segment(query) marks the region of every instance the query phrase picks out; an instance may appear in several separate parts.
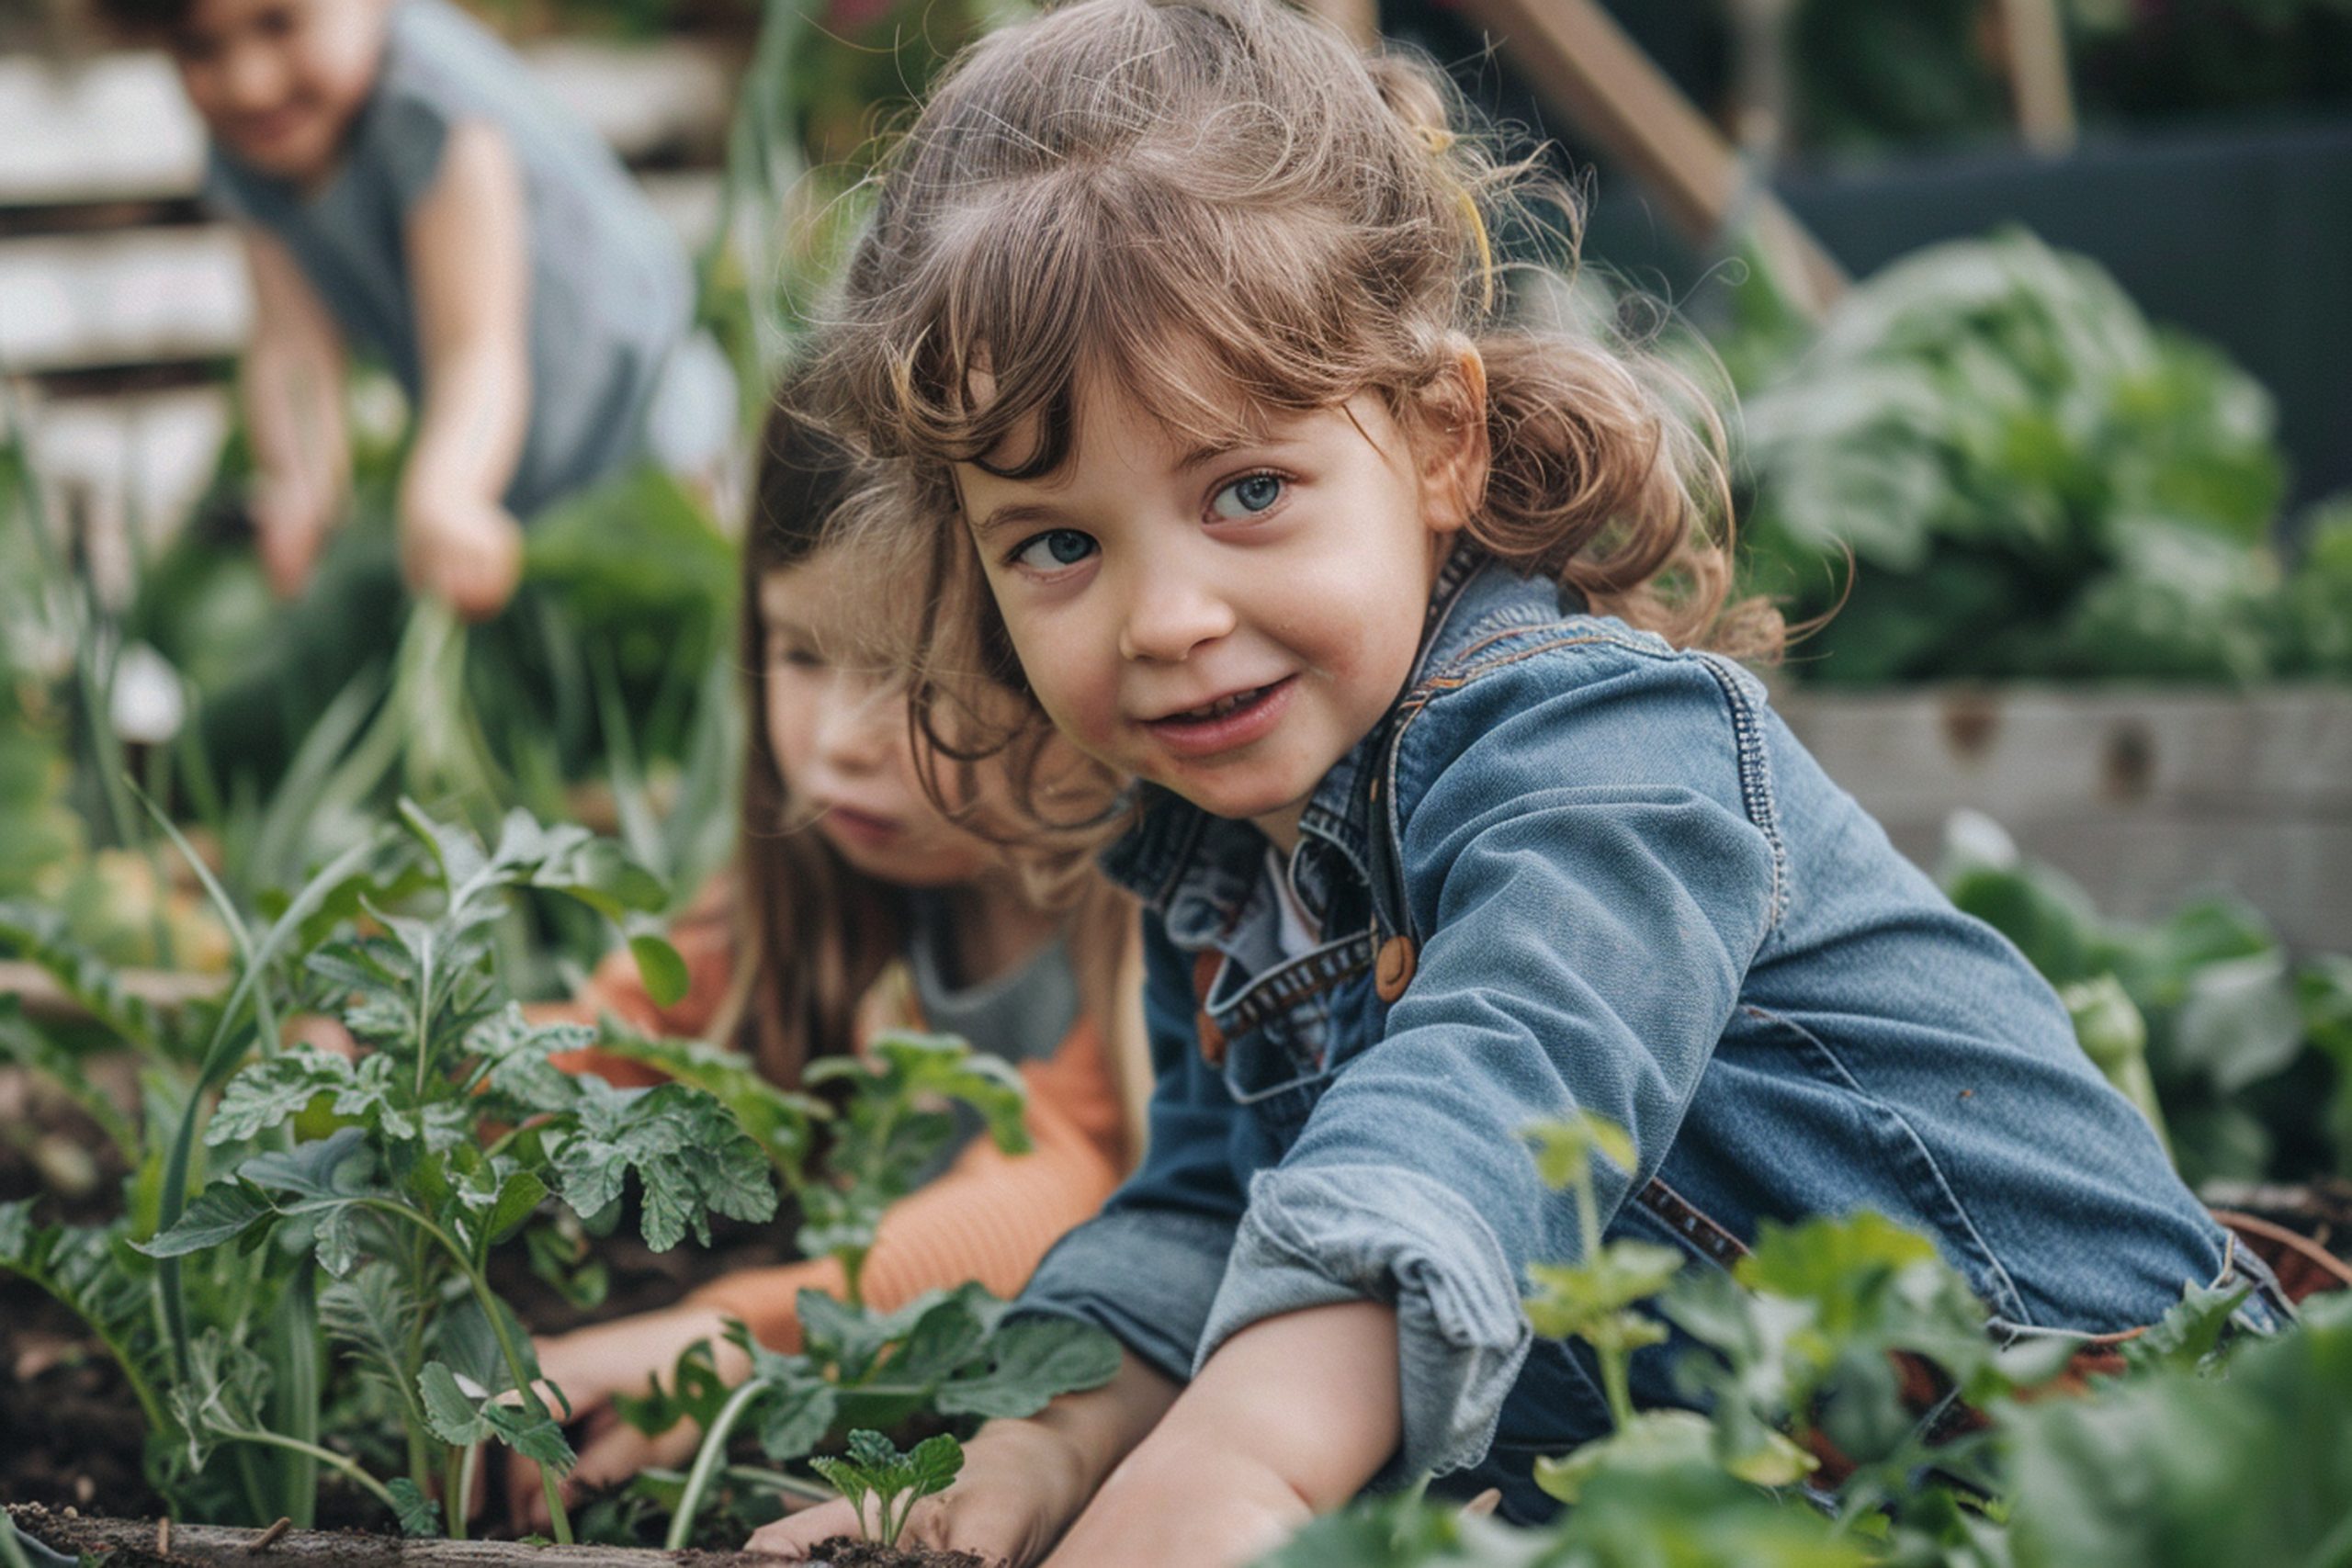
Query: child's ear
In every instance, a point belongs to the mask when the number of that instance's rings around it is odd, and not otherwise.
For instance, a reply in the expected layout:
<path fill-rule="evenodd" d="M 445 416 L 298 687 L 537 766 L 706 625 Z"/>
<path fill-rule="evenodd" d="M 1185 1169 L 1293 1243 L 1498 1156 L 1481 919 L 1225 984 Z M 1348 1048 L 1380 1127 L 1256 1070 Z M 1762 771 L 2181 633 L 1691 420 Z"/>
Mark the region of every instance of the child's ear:
<path fill-rule="evenodd" d="M 1487 390 L 1485 363 L 1475 344 L 1457 337 L 1451 345 L 1449 362 L 1436 381 L 1421 395 L 1417 441 L 1424 520 L 1433 533 L 1452 533 L 1464 529 L 1483 502 L 1491 457 L 1487 423 Z"/>

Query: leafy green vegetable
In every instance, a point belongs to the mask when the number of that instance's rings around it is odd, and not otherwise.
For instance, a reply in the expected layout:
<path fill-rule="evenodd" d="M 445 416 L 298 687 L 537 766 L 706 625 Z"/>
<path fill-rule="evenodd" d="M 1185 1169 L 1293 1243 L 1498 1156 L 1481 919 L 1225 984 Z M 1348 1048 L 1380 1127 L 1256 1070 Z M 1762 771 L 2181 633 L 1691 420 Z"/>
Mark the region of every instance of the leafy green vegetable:
<path fill-rule="evenodd" d="M 2307 665 L 2304 649 L 2352 613 L 2302 594 L 2316 625 L 2281 614 L 2281 571 L 2267 545 L 2285 484 L 2268 395 L 2215 352 L 2154 327 L 2097 265 L 2016 233 L 1932 247 L 1896 263 L 1852 291 L 1788 373 L 1750 399 L 1743 412 L 1747 455 L 1759 481 L 1754 516 L 1746 533 L 1756 588 L 1787 596 L 1800 617 L 1838 612 L 1805 648 L 1806 678 L 1849 684 L 1950 678 L 2136 676 L 2245 682 Z"/>
<path fill-rule="evenodd" d="M 961 1470 L 964 1455 L 955 1438 L 942 1434 L 925 1439 L 903 1454 L 881 1433 L 863 1428 L 850 1433 L 846 1451 L 842 1456 L 813 1459 L 810 1463 L 851 1502 L 865 1537 L 887 1546 L 896 1546 L 913 1506 L 922 1499 L 945 1489 Z M 866 1508 L 870 1498 L 876 1519 L 870 1530 L 866 1524 Z"/>

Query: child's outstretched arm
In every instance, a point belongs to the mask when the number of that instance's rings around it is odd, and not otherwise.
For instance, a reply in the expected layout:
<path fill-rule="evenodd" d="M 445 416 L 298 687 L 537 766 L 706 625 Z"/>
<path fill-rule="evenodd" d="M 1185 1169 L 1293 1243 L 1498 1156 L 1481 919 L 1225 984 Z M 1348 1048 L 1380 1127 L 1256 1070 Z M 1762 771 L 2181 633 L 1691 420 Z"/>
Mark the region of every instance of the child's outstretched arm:
<path fill-rule="evenodd" d="M 283 244 L 249 225 L 242 232 L 254 297 L 254 333 L 243 364 L 241 392 L 257 471 L 249 502 L 263 565 L 273 591 L 289 598 L 305 587 L 326 533 L 339 518 L 348 497 L 349 458 L 342 395 L 345 366 L 342 339 L 331 316 Z"/>
<path fill-rule="evenodd" d="M 1115 1564 L 1125 1568 L 1239 1568 L 1267 1552 L 1315 1515 L 1337 1507 L 1372 1479 L 1396 1448 L 1401 1432 L 1396 1310 L 1380 1303 L 1356 1302 L 1309 1308 L 1259 1321 L 1221 1345 L 1165 1416 L 1105 1483 L 1052 1558 L 1047 1568 Z"/>
<path fill-rule="evenodd" d="M 526 196 L 519 166 L 503 133 L 487 124 L 468 121 L 450 130 L 434 186 L 409 217 L 406 248 L 422 354 L 424 392 L 413 451 L 399 491 L 402 557 L 411 581 L 474 619 L 502 609 L 520 579 L 521 529 L 502 501 L 521 456 L 530 400 L 527 338 L 530 283 Z"/>

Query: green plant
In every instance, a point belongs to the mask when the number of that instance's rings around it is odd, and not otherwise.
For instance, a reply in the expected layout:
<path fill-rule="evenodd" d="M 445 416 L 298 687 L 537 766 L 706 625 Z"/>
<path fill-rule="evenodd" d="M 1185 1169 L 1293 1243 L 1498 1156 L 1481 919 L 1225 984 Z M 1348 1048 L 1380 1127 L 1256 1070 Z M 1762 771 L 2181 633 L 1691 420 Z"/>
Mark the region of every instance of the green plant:
<path fill-rule="evenodd" d="M 641 1184 L 640 1224 L 648 1246 L 667 1250 L 691 1231 L 707 1245 L 710 1214 L 764 1220 L 775 1210 L 765 1159 L 713 1098 L 680 1085 L 631 1093 L 557 1070 L 547 1058 L 594 1038 L 585 1028 L 531 1025 L 503 993 L 487 934 L 514 889 L 564 892 L 615 919 L 663 902 L 660 886 L 580 828 L 545 829 L 516 813 L 487 852 L 466 832 L 402 808 L 431 913 L 400 914 L 355 889 L 348 896 L 382 932 L 340 936 L 307 953 L 300 1002 L 334 1009 L 365 1051 L 356 1059 L 305 1047 L 266 1056 L 230 1080 L 204 1136 L 208 1147 L 248 1142 L 319 1111 L 334 1130 L 244 1160 L 165 1224 L 141 1249 L 165 1262 L 236 1241 L 252 1249 L 286 1232 L 334 1281 L 321 1295 L 319 1315 L 391 1395 L 408 1438 L 408 1480 L 422 1497 L 435 1438 L 443 1446 L 445 1494 L 461 1493 L 481 1444 L 495 1438 L 542 1463 L 559 1539 L 570 1533 L 554 1483 L 572 1456 L 537 1390 L 526 1337 L 485 1276 L 490 1249 L 529 1224 L 551 1195 L 593 1226 L 611 1223 L 630 1171 Z M 181 1415 L 195 1458 L 209 1440 L 267 1441 L 230 1399 L 251 1381 L 254 1362 L 223 1342 L 199 1359 L 181 1349 Z M 676 963 L 659 938 L 641 933 L 630 940 L 658 996 Z"/>
<path fill-rule="evenodd" d="M 737 1323 L 728 1337 L 749 1359 L 749 1373 L 730 1390 L 716 1376 L 713 1348 L 698 1344 L 680 1357 L 670 1389 L 622 1405 L 628 1419 L 654 1434 L 691 1418 L 705 1433 L 672 1519 L 668 1547 L 684 1548 L 723 1472 L 732 1434 L 753 1420 L 765 1456 L 779 1465 L 804 1459 L 841 1429 L 899 1430 L 918 1420 L 957 1422 L 1032 1415 L 1058 1394 L 1098 1386 L 1116 1371 L 1120 1351 L 1112 1337 L 1088 1325 L 1049 1318 L 1004 1321 L 1007 1305 L 976 1284 L 927 1292 L 893 1312 L 877 1314 L 863 1303 L 862 1269 L 884 1212 L 949 1150 L 959 1128 L 950 1105 L 965 1107 L 1004 1151 L 1026 1149 L 1022 1084 L 1011 1066 L 951 1037 L 886 1032 L 862 1057 L 828 1060 L 808 1072 L 810 1087 L 837 1092 L 841 1109 L 767 1085 L 740 1056 L 702 1046 L 639 1041 L 607 1025 L 605 1048 L 645 1061 L 708 1089 L 751 1129 L 801 1207 L 800 1250 L 836 1260 L 844 1273 L 844 1298 L 806 1289 L 797 1298 L 803 1348 L 786 1355 L 760 1345 Z M 812 1127 L 825 1122 L 831 1134 L 812 1164 Z"/>
<path fill-rule="evenodd" d="M 929 1437 L 903 1454 L 884 1434 L 866 1429 L 851 1431 L 843 1455 L 812 1459 L 811 1465 L 852 1503 L 864 1538 L 895 1548 L 915 1503 L 947 1487 L 961 1470 L 964 1455 L 955 1438 L 944 1434 Z M 866 1525 L 866 1506 L 871 1499 L 876 1520 L 870 1530 Z"/>
<path fill-rule="evenodd" d="M 1744 533 L 1753 588 L 1783 596 L 1799 617 L 1838 613 L 1799 652 L 1797 667 L 1809 680 L 1860 684 L 1944 678 L 2154 678 L 2244 681 L 2309 667 L 2300 647 L 2327 634 L 2283 614 L 2281 570 L 2267 543 L 2285 484 L 2269 397 L 2257 383 L 2209 347 L 2154 327 L 2097 265 L 2017 232 L 1924 249 L 1868 279 L 1841 301 L 1814 344 L 1744 407 L 1745 454 L 1758 479 L 1753 516 Z"/>

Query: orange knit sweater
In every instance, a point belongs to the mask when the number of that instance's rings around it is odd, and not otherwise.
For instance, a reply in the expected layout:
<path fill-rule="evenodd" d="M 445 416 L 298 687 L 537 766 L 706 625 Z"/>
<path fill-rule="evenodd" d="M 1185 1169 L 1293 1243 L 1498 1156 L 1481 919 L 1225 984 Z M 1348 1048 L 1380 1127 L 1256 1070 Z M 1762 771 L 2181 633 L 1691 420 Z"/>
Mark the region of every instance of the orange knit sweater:
<path fill-rule="evenodd" d="M 1129 1168 L 1131 1145 L 1122 1095 L 1101 1030 L 1081 1018 L 1052 1055 L 1023 1063 L 1032 1153 L 1008 1156 L 985 1136 L 975 1137 L 945 1171 L 888 1211 L 862 1280 L 869 1306 L 893 1311 L 926 1290 L 976 1280 L 1001 1297 L 1017 1293 L 1055 1240 L 1094 1213 Z M 707 1028 L 728 989 L 734 950 L 722 900 L 705 899 L 671 933 L 688 967 L 689 989 L 681 1003 L 663 1010 L 646 994 L 626 948 L 606 958 L 575 1002 L 534 1012 L 590 1021 L 607 1011 L 647 1034 L 695 1037 Z M 741 1320 L 762 1343 L 786 1352 L 800 1348 L 796 1296 L 802 1288 L 842 1293 L 842 1271 L 830 1258 L 731 1273 L 694 1291 L 685 1302 Z M 912 989 L 894 964 L 865 1010 L 876 1029 L 894 1023 L 920 1027 L 912 1012 Z M 659 1082 L 655 1069 L 585 1050 L 555 1058 L 570 1070 L 592 1070 L 618 1085 Z"/>

